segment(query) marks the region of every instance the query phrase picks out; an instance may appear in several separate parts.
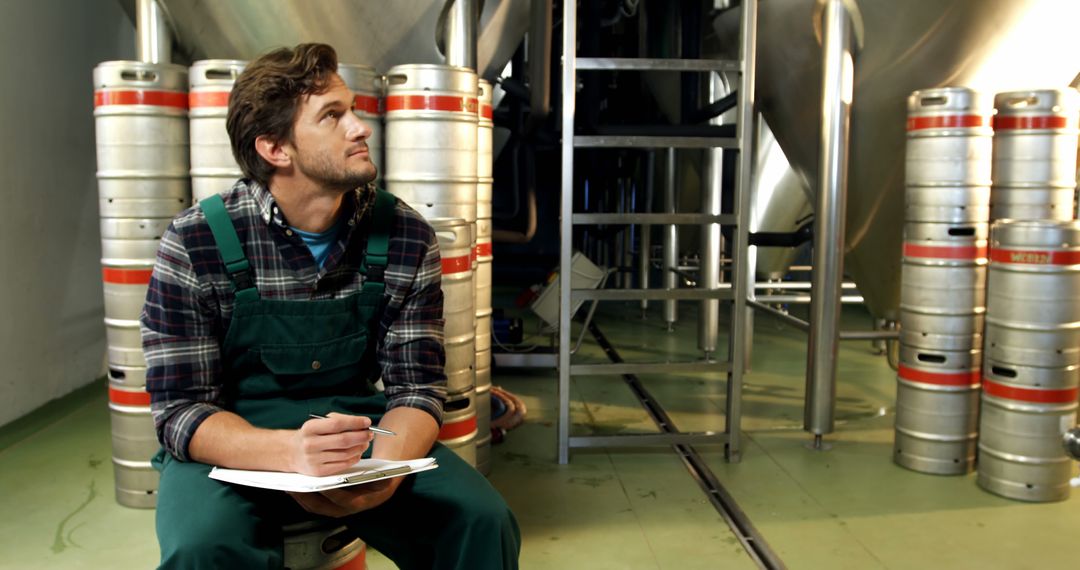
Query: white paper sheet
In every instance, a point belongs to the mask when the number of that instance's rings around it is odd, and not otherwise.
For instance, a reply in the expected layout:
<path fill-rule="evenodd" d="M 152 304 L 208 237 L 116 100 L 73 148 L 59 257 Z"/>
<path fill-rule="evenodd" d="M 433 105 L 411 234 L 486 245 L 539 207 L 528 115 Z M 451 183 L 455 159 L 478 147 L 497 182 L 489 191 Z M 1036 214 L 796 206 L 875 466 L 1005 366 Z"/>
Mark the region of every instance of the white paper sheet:
<path fill-rule="evenodd" d="M 319 477 L 294 473 L 230 469 L 214 467 L 209 474 L 211 478 L 225 482 L 274 490 L 298 492 L 315 492 L 397 477 L 434 469 L 438 467 L 434 457 L 403 461 L 393 461 L 377 459 L 363 459 L 347 471 L 336 475 Z"/>

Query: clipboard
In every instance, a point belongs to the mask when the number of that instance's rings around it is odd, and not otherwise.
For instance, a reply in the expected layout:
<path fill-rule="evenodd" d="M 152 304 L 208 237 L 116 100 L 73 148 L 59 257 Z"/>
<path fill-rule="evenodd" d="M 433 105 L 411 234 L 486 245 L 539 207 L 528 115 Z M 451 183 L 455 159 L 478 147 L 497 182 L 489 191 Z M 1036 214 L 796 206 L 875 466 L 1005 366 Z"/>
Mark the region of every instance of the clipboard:
<path fill-rule="evenodd" d="M 348 470 L 340 474 L 320 477 L 294 473 L 266 471 L 243 470 L 214 467 L 209 474 L 209 477 L 222 482 L 273 490 L 296 492 L 317 492 L 413 474 L 434 469 L 439 467 L 434 457 L 403 461 L 395 461 L 376 459 L 363 459 Z"/>

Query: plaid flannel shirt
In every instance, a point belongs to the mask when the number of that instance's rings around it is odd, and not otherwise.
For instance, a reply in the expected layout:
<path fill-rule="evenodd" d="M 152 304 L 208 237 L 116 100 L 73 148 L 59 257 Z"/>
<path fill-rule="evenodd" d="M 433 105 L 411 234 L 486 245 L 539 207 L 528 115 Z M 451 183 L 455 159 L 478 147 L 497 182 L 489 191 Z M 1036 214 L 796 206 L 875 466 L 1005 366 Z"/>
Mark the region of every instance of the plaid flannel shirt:
<path fill-rule="evenodd" d="M 147 362 L 147 382 L 158 439 L 167 450 L 180 460 L 188 460 L 188 446 L 198 426 L 210 415 L 224 409 L 220 350 L 235 304 L 234 292 L 202 209 L 197 205 L 179 214 L 162 236 L 141 319 L 142 344 Z M 414 210 L 398 199 L 389 247 L 389 262 L 385 274 L 385 305 L 377 336 L 377 355 L 389 408 L 405 406 L 427 411 L 441 424 L 446 392 L 440 254 L 433 228 Z M 261 298 L 296 301 L 339 298 L 358 292 L 364 282 L 358 268 L 363 255 L 374 198 L 373 184 L 346 196 L 343 215 L 349 217 L 323 268 L 319 268 L 306 245 L 289 227 L 270 192 L 251 180 L 239 180 L 223 198 L 253 270 Z"/>

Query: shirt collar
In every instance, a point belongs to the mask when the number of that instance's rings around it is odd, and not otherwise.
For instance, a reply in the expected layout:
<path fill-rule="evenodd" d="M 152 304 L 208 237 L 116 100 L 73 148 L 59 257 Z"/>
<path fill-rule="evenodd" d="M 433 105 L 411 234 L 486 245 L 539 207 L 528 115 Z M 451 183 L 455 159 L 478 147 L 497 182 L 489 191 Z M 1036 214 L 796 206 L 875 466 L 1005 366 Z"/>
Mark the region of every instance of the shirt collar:
<path fill-rule="evenodd" d="M 373 208 L 376 188 L 374 181 L 362 186 L 345 196 L 343 218 L 348 217 L 350 226 L 358 225 L 359 221 Z M 254 199 L 261 217 L 266 224 L 272 224 L 284 228 L 288 226 L 283 214 L 280 210 L 272 193 L 255 181 L 247 180 L 250 192 Z"/>

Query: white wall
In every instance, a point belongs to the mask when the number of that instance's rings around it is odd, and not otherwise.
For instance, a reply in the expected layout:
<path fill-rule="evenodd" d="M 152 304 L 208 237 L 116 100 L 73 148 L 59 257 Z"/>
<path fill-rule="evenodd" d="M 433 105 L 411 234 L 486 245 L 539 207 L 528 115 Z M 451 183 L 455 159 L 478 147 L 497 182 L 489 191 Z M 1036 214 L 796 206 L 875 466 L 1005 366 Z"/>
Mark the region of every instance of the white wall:
<path fill-rule="evenodd" d="M 104 334 L 93 121 L 92 70 L 100 61 L 134 58 L 134 28 L 116 0 L 1 0 L 0 5 L 0 426 L 96 379 L 104 373 Z"/>

